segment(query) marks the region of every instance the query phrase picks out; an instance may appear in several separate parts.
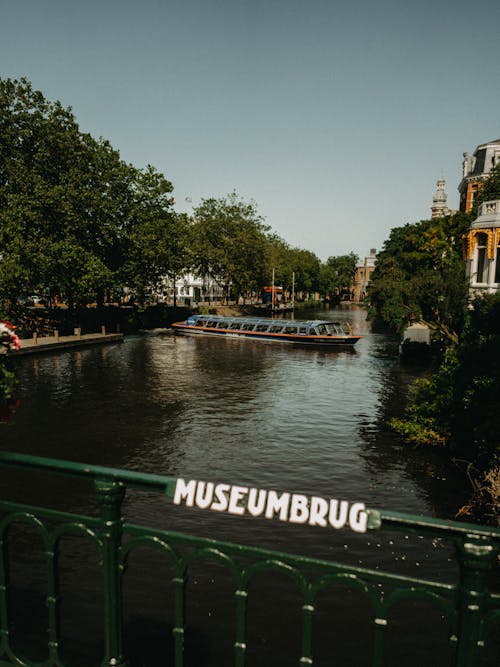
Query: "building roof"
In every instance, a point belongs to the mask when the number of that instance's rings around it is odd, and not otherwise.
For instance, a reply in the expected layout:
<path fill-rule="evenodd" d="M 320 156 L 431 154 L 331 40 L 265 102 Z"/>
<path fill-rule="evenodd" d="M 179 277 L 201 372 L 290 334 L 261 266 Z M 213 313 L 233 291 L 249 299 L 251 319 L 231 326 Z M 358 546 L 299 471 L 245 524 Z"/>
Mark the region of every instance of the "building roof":
<path fill-rule="evenodd" d="M 473 222 L 470 229 L 479 229 L 496 228 L 500 227 L 500 200 L 492 200 L 481 203 L 478 212 L 478 217 Z"/>

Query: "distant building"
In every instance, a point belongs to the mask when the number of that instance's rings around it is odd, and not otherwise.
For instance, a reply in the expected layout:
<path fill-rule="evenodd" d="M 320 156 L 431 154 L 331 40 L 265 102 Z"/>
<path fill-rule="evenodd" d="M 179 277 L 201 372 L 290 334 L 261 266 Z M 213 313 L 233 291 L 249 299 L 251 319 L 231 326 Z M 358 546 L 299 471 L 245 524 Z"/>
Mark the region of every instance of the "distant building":
<path fill-rule="evenodd" d="M 500 200 L 483 202 L 479 207 L 478 215 L 465 238 L 465 246 L 466 272 L 469 282 L 471 294 L 492 293 L 500 291 Z"/>
<path fill-rule="evenodd" d="M 478 146 L 472 156 L 466 152 L 463 153 L 463 177 L 458 188 L 460 195 L 460 211 L 464 212 L 468 212 L 472 209 L 473 203 L 482 182 L 489 174 L 491 170 L 500 160 L 500 139 L 482 144 Z"/>
<path fill-rule="evenodd" d="M 162 287 L 158 296 L 162 300 L 169 302 L 175 301 L 179 304 L 191 305 L 193 303 L 203 302 L 222 301 L 225 296 L 225 286 L 222 282 L 217 280 L 210 276 L 201 277 L 190 273 L 187 273 L 175 278 L 175 282 L 166 277 L 163 281 Z"/>
<path fill-rule="evenodd" d="M 366 296 L 368 286 L 373 272 L 375 268 L 376 254 L 376 249 L 372 248 L 368 256 L 366 257 L 356 265 L 353 294 L 353 301 L 360 302 L 358 301 L 363 301 Z"/>
<path fill-rule="evenodd" d="M 444 178 L 439 178 L 436 183 L 437 187 L 436 191 L 433 196 L 433 202 L 431 208 L 431 217 L 432 219 L 444 217 L 451 214 L 452 212 L 447 205 L 447 194 L 445 190 L 446 182 Z"/>

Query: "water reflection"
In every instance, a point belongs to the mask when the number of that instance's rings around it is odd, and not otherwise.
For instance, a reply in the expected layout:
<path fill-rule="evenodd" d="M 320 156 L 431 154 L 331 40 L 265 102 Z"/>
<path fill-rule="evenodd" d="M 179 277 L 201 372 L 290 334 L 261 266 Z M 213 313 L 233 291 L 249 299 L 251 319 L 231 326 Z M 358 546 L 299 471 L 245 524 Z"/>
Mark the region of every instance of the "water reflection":
<path fill-rule="evenodd" d="M 307 315 L 351 321 L 365 336 L 353 350 L 323 351 L 234 339 L 227 340 L 179 337 L 160 332 L 127 338 L 124 344 L 18 361 L 22 405 L 13 424 L 1 431 L 4 449 L 203 480 L 218 481 L 363 502 L 372 507 L 448 517 L 460 500 L 453 471 L 443 459 L 404 449 L 385 426 L 388 417 L 399 412 L 405 400 L 408 384 L 420 371 L 401 367 L 397 355 L 397 340 L 371 332 L 362 310 L 346 309 Z M 449 544 L 388 535 L 355 535 L 316 528 L 174 507 L 166 498 L 133 492 L 126 497 L 125 513 L 132 521 L 291 552 L 307 554 L 433 578 L 439 575 L 457 577 Z M 90 501 L 86 489 L 60 487 L 45 480 L 26 484 L 26 493 L 41 492 L 47 503 L 62 493 L 67 509 L 83 510 Z M 197 612 L 207 615 L 203 600 Z"/>
<path fill-rule="evenodd" d="M 409 383 L 417 373 L 399 366 L 396 340 L 370 332 L 364 311 L 343 309 L 310 315 L 351 321 L 365 336 L 353 350 L 323 351 L 234 339 L 227 340 L 178 337 L 162 333 L 130 337 L 121 345 L 19 360 L 21 407 L 13 424 L 3 430 L 5 449 L 203 479 L 210 475 L 224 481 L 365 500 L 370 505 L 405 511 L 448 514 L 449 486 L 443 485 L 444 510 L 436 498 L 429 498 L 417 461 L 424 458 L 403 449 L 385 426 L 388 417 L 401 409 Z"/>

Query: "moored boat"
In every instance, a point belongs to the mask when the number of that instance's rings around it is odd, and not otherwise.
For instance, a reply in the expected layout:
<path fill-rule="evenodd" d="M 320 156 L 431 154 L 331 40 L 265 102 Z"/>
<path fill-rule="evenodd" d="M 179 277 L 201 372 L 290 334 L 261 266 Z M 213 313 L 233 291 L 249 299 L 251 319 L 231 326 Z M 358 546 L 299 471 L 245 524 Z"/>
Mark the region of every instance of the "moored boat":
<path fill-rule="evenodd" d="M 251 317 L 230 317 L 211 315 L 193 315 L 183 322 L 177 322 L 171 325 L 177 333 L 192 335 L 206 335 L 224 337 L 233 337 L 270 341 L 281 342 L 320 347 L 354 346 L 363 336 L 354 334 L 349 325 L 345 323 L 320 320 L 312 320 L 308 321 Z"/>

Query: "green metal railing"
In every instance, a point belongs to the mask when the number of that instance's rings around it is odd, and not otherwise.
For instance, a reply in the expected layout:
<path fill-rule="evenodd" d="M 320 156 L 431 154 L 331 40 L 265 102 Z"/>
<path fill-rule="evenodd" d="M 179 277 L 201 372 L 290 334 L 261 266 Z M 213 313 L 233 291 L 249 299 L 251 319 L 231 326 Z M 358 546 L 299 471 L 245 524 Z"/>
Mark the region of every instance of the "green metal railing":
<path fill-rule="evenodd" d="M 185 663 L 186 589 L 190 565 L 201 559 L 215 561 L 226 567 L 232 579 L 235 597 L 234 666 L 239 667 L 246 665 L 247 649 L 246 617 L 250 582 L 263 571 L 277 571 L 287 574 L 295 584 L 301 596 L 301 618 L 302 628 L 300 666 L 313 665 L 313 636 L 315 609 L 319 594 L 332 585 L 345 584 L 364 593 L 370 602 L 374 637 L 372 665 L 376 667 L 384 666 L 385 639 L 391 609 L 402 600 L 417 599 L 436 606 L 449 624 L 449 640 L 453 650 L 455 667 L 471 667 L 477 664 L 478 655 L 492 631 L 500 625 L 500 595 L 488 590 L 488 579 L 498 563 L 500 547 L 500 529 L 401 514 L 368 510 L 368 526 L 371 531 L 399 531 L 449 540 L 455 544 L 460 571 L 459 582 L 451 584 L 431 581 L 323 560 L 234 544 L 136 525 L 123 521 L 121 508 L 126 489 L 138 489 L 173 496 L 176 483 L 174 478 L 23 455 L 0 453 L 0 465 L 4 469 L 40 470 L 88 479 L 93 485 L 101 516 L 87 516 L 14 502 L 0 500 L 0 667 L 19 665 L 51 667 L 68 667 L 61 656 L 61 635 L 59 613 L 60 598 L 58 570 L 58 546 L 62 537 L 69 534 L 83 535 L 94 542 L 99 550 L 103 581 L 105 644 L 101 667 L 126 667 L 123 640 L 122 574 L 130 554 L 139 547 L 149 546 L 162 552 L 172 567 L 173 576 L 175 620 L 173 626 L 175 667 L 182 667 Z M 46 660 L 34 663 L 17 654 L 12 646 L 9 601 L 9 572 L 7 547 L 9 527 L 24 523 L 37 531 L 42 538 L 47 570 L 48 643 Z M 391 589 L 388 594 L 380 587 L 381 583 Z"/>

